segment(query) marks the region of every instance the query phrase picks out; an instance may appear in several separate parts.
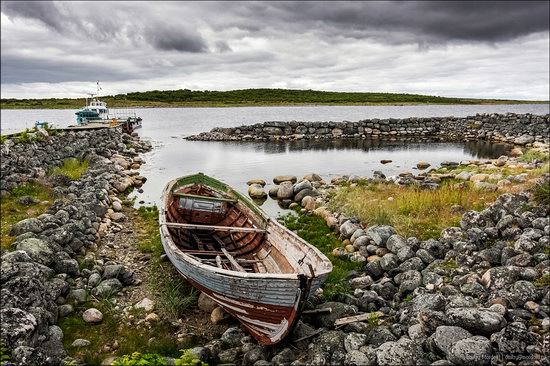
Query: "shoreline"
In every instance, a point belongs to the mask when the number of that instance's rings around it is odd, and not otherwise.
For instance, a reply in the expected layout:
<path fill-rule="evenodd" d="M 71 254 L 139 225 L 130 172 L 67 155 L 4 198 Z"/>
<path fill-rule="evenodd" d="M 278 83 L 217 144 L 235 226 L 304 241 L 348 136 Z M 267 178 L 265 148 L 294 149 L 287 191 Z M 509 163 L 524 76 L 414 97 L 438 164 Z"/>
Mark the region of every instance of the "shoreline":
<path fill-rule="evenodd" d="M 178 104 L 144 105 L 135 105 L 119 106 L 109 107 L 112 109 L 140 109 L 163 108 L 220 108 L 253 107 L 308 107 L 331 106 L 340 106 L 344 107 L 355 106 L 420 106 L 435 105 L 439 106 L 474 105 L 512 105 L 535 104 L 550 104 L 550 101 L 515 101 L 496 101 L 457 103 L 433 103 L 411 102 L 363 103 L 257 103 L 238 103 L 234 104 L 218 103 L 200 103 Z M 2 107 L 0 110 L 38 110 L 42 109 L 49 110 L 63 110 L 80 109 L 82 105 L 74 105 L 61 107 L 49 106 L 25 107 L 19 106 L 11 107 Z"/>

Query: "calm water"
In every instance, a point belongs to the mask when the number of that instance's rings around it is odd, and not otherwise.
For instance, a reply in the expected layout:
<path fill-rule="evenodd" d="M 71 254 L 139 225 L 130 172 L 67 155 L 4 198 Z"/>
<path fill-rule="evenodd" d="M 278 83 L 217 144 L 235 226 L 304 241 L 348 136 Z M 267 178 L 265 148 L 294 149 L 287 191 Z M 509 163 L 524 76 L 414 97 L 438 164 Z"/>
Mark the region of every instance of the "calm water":
<path fill-rule="evenodd" d="M 142 174 L 149 179 L 143 187 L 144 193 L 136 195 L 137 200 L 150 204 L 158 202 L 160 194 L 166 182 L 176 177 L 201 171 L 220 179 L 242 192 L 246 192 L 246 181 L 252 178 L 261 178 L 270 183 L 274 175 L 291 174 L 300 177 L 313 171 L 329 179 L 332 175 L 351 174 L 371 176 L 374 170 L 381 170 L 387 175 L 396 174 L 405 170 L 412 171 L 418 161 L 424 160 L 435 166 L 445 160 L 459 160 L 493 158 L 504 154 L 509 146 L 479 142 L 456 143 L 347 140 L 330 142 L 326 141 L 268 142 L 250 142 L 246 143 L 185 141 L 182 137 L 200 132 L 207 131 L 216 126 L 235 126 L 272 120 L 331 121 L 353 121 L 369 118 L 391 118 L 474 115 L 478 113 L 504 113 L 508 112 L 542 114 L 549 113 L 549 105 L 536 104 L 532 105 L 416 106 L 350 106 L 272 107 L 139 109 L 138 113 L 143 119 L 143 128 L 137 130 L 140 135 L 153 143 L 154 149 L 144 156 L 147 163 L 142 166 Z M 74 123 L 74 110 L 1 110 L 1 128 L 4 133 L 32 127 L 37 119 L 53 122 L 58 126 L 65 126 Z M 282 211 L 273 200 L 269 199 L 261 206 L 273 217 Z M 392 163 L 385 165 L 380 164 L 380 159 L 391 159 Z"/>

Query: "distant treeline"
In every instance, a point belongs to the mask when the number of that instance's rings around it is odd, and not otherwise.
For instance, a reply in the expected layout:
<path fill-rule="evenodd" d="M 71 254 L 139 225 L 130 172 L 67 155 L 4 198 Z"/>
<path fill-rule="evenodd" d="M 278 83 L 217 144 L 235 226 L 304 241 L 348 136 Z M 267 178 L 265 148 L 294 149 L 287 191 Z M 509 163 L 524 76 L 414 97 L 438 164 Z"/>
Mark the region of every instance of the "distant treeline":
<path fill-rule="evenodd" d="M 492 103 L 526 103 L 526 101 L 500 100 L 494 99 L 452 98 L 445 97 L 413 94 L 354 92 L 338 92 L 307 90 L 269 89 L 247 89 L 227 91 L 198 91 L 186 89 L 174 90 L 138 92 L 100 97 L 111 107 L 134 107 L 138 106 L 149 107 L 200 106 L 242 106 L 265 105 L 300 105 L 311 104 L 334 105 L 379 105 L 414 104 L 469 104 Z M 24 108 L 78 108 L 84 106 L 85 98 L 74 99 L 66 98 L 51 98 L 49 99 L 1 99 L 1 108 L 5 109 Z"/>

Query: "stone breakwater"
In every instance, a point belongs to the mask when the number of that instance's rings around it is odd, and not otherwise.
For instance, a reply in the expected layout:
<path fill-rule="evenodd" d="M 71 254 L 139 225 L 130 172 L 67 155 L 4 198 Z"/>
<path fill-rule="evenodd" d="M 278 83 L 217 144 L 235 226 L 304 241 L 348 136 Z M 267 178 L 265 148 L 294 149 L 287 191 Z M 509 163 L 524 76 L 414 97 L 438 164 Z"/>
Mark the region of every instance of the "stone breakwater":
<path fill-rule="evenodd" d="M 137 153 L 151 149 L 150 144 L 114 129 L 100 131 L 71 133 L 55 136 L 48 136 L 42 141 L 30 144 L 3 144 L 2 149 L 2 193 L 7 196 L 12 189 L 25 181 L 54 179 L 56 199 L 46 213 L 34 218 L 28 218 L 18 222 L 11 228 L 10 235 L 17 237 L 12 246 L 14 251 L 2 252 L 0 272 L 0 316 L 1 320 L 0 337 L 12 356 L 10 362 L 17 364 L 59 365 L 67 355 L 62 343 L 63 332 L 56 324 L 58 319 L 74 312 L 73 304 L 86 302 L 89 297 L 102 298 L 116 293 L 124 286 L 140 283 L 133 272 L 114 262 L 92 261 L 90 268 L 81 269 L 77 259 L 97 249 L 96 240 L 104 236 L 110 227 L 127 218 L 120 212 L 122 204 L 115 194 L 124 193 L 130 186 L 140 186 L 145 180 L 136 170 L 143 162 Z M 49 167 L 59 165 L 62 160 L 70 157 L 85 158 L 89 161 L 89 168 L 81 178 L 75 181 L 46 176 Z M 89 309 L 84 314 L 84 320 L 92 323 L 102 316 L 97 310 Z"/>
<path fill-rule="evenodd" d="M 548 142 L 550 134 L 550 115 L 514 114 L 479 114 L 465 118 L 451 117 L 410 118 L 400 119 L 371 119 L 354 122 L 345 121 L 341 122 L 323 122 L 273 121 L 230 128 L 215 128 L 210 131 L 187 137 L 188 140 L 209 141 L 260 141 L 283 140 L 357 138 L 376 138 L 383 139 L 420 137 L 427 138 L 436 138 L 444 140 L 462 140 L 462 139 L 495 141 L 526 145 L 535 142 Z"/>

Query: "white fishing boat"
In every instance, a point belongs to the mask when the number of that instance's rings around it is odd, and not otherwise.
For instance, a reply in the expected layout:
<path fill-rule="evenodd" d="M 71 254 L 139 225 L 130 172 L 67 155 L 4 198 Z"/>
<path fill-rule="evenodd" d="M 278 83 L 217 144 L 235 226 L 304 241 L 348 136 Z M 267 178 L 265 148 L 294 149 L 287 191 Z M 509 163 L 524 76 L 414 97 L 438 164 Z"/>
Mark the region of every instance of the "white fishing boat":
<path fill-rule="evenodd" d="M 135 111 L 122 109 L 110 110 L 105 102 L 100 100 L 98 95 L 101 88 L 98 80 L 96 94 L 89 94 L 89 97 L 86 97 L 86 106 L 76 112 L 76 121 L 78 126 L 85 125 L 91 123 L 119 124 L 124 123 L 128 124 L 129 129 L 132 130 L 141 126 L 142 119 L 138 117 Z"/>

